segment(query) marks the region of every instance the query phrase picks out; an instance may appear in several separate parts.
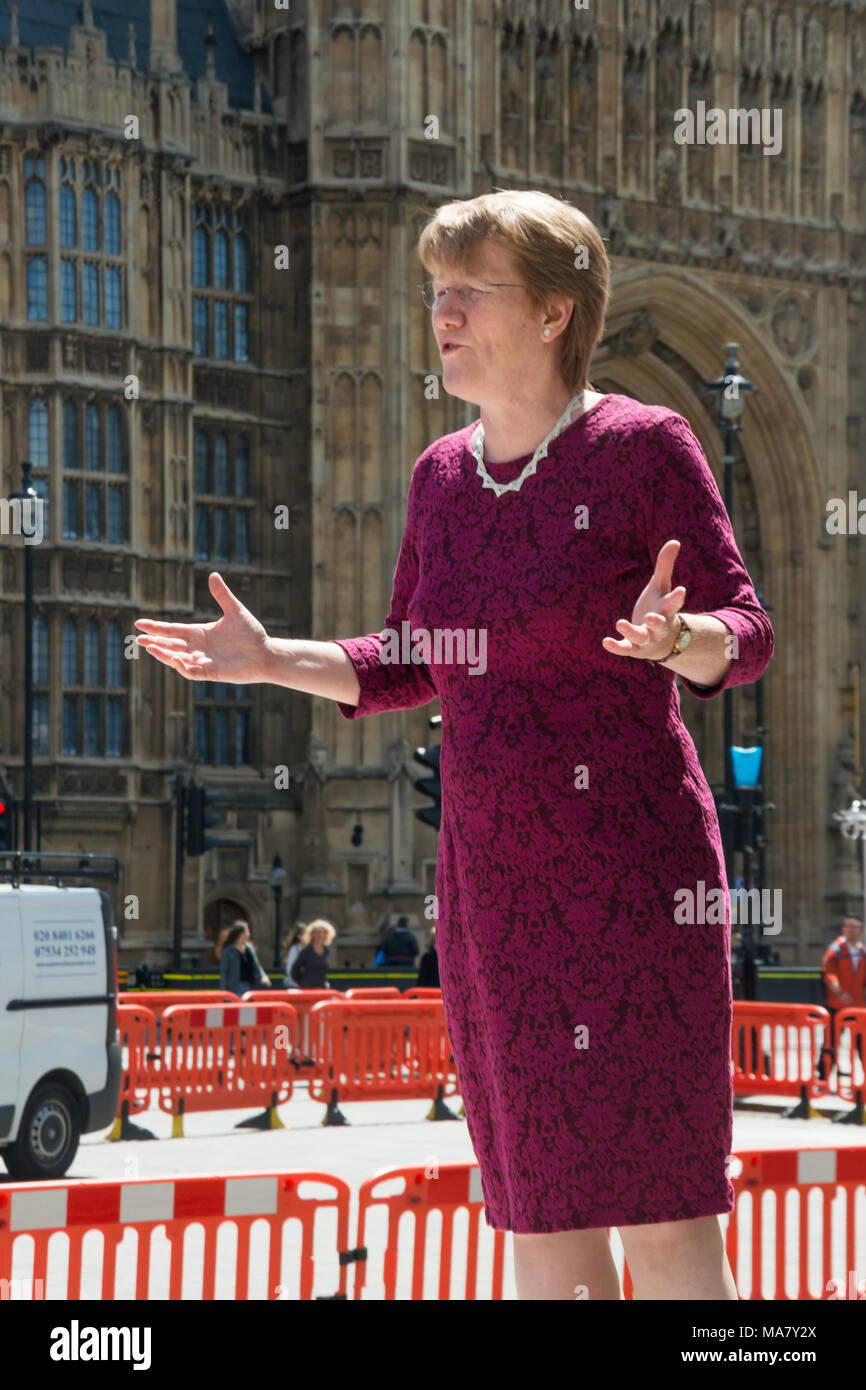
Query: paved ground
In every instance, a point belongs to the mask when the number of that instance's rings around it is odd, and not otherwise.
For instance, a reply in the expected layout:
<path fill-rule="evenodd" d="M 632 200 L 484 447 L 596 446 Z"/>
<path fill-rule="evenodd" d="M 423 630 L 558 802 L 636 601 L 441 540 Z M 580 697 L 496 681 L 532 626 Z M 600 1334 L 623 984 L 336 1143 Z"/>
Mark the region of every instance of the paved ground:
<path fill-rule="evenodd" d="M 85 1136 L 69 1177 L 121 1179 L 195 1173 L 239 1174 L 266 1171 L 316 1170 L 341 1176 L 356 1193 L 362 1181 L 380 1170 L 396 1166 L 474 1160 L 465 1121 L 432 1123 L 425 1119 L 428 1103 L 417 1101 L 344 1105 L 349 1127 L 322 1127 L 323 1108 L 299 1090 L 280 1114 L 289 1129 L 261 1132 L 232 1128 L 244 1111 L 187 1116 L 184 1139 L 170 1139 L 171 1118 L 157 1111 L 138 1118 L 159 1137 L 157 1142 L 106 1142 L 104 1136 Z M 752 1108 L 749 1100 L 735 1112 L 733 1152 L 762 1148 L 863 1146 L 866 1181 L 866 1129 L 830 1123 L 830 1119 L 786 1120 L 779 1113 L 789 1102 L 775 1103 L 776 1114 Z M 821 1290 L 820 1194 L 814 1192 L 808 1218 L 818 1222 L 809 1232 L 810 1286 L 817 1295 Z M 373 1225 L 368 1235 L 367 1297 L 382 1298 L 382 1239 Z M 836 1210 L 832 1221 L 833 1273 L 847 1289 L 848 1279 L 840 1210 Z M 866 1290 L 866 1194 L 861 1193 L 855 1261 L 857 1282 Z M 227 1239 L 220 1247 L 218 1296 L 231 1297 L 228 1279 L 233 1268 L 233 1228 L 226 1227 Z M 439 1255 L 435 1229 L 426 1261 L 424 1297 L 435 1299 Z M 406 1217 L 401 1228 L 399 1297 L 410 1297 L 406 1258 L 412 1237 Z M 131 1297 L 135 1246 L 131 1241 L 120 1263 L 119 1296 Z M 795 1202 L 788 1211 L 789 1279 L 793 1279 L 797 1261 L 798 1215 Z M 492 1235 L 482 1223 L 480 1298 L 489 1287 Z M 741 1259 L 737 1278 L 741 1293 L 749 1289 L 749 1222 L 742 1222 Z M 155 1275 L 151 1296 L 165 1296 L 167 1260 L 157 1250 L 153 1260 Z M 316 1293 L 329 1294 L 335 1286 L 336 1266 L 324 1257 Z M 289 1245 L 284 1266 L 285 1297 L 295 1297 L 297 1285 L 292 1269 L 296 1247 Z M 196 1296 L 195 1236 L 190 1247 L 190 1276 L 184 1295 Z M 95 1282 L 99 1274 L 98 1236 L 85 1264 Z M 463 1267 L 458 1259 L 451 1288 L 452 1297 L 463 1298 Z M 510 1238 L 506 1238 L 506 1298 L 515 1297 L 511 1273 Z M 765 1278 L 771 1274 L 774 1241 L 765 1239 Z M 253 1240 L 253 1268 L 261 1273 L 264 1251 Z M 320 1234 L 323 1249 L 335 1239 L 326 1221 Z M 26 1252 L 22 1252 L 14 1272 L 26 1275 Z M 825 1108 L 828 1116 L 848 1107 L 829 1101 Z M 621 1248 L 616 1234 L 611 1241 L 621 1269 Z M 261 1298 L 267 1294 L 258 1277 L 255 1291 Z M 355 1210 L 353 1202 L 349 1235 L 354 1236 Z"/>

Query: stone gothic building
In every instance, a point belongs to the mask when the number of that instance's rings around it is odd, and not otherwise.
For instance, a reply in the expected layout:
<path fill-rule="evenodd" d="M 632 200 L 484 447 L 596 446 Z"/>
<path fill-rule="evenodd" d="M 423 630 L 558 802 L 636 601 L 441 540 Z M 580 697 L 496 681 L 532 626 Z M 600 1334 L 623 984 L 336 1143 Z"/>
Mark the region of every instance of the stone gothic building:
<path fill-rule="evenodd" d="M 866 570 L 862 534 L 827 532 L 828 500 L 866 494 L 866 12 L 860 0 L 586 0 L 271 0 L 127 1 L 124 6 L 9 0 L 0 7 L 0 432 L 3 496 L 16 491 L 27 458 L 49 522 L 35 555 L 34 762 L 42 847 L 116 854 L 124 869 L 115 894 L 123 963 L 167 964 L 172 932 L 176 773 L 222 792 L 220 847 L 185 866 L 184 952 L 204 958 L 218 925 L 245 914 L 270 964 L 273 856 L 286 866 L 282 927 L 323 914 L 338 927 L 338 959 L 371 960 L 380 927 L 404 910 L 426 936 L 425 900 L 434 890 L 436 833 L 415 819 L 414 755 L 438 706 L 348 723 L 330 702 L 271 687 L 192 686 L 129 646 L 136 616 L 210 620 L 218 615 L 206 582 L 214 567 L 274 635 L 322 639 L 378 631 L 386 614 L 413 461 L 433 439 L 469 422 L 477 412 L 438 390 L 438 354 L 419 292 L 418 231 L 437 204 L 500 187 L 537 187 L 577 202 L 603 231 L 614 268 L 613 299 L 592 385 L 672 407 L 690 420 L 721 483 L 723 445 L 705 384 L 723 373 L 725 343 L 739 342 L 741 368 L 759 390 L 747 403 L 735 461 L 735 529 L 746 564 L 774 621 L 778 648 L 762 686 L 769 829 L 764 885 L 783 890 L 784 927 L 772 943 L 786 962 L 812 963 L 841 909 L 859 900 L 858 857 L 831 820 L 863 787 Z M 21 542 L 4 535 L 0 579 L 0 772 L 20 797 L 23 771 L 23 570 Z M 770 157 L 756 143 L 678 142 L 675 113 L 744 107 L 781 113 L 783 141 Z M 696 702 L 683 692 L 681 706 L 712 784 L 723 777 L 722 701 Z M 754 686 L 734 690 L 734 741 L 745 742 L 759 720 Z"/>

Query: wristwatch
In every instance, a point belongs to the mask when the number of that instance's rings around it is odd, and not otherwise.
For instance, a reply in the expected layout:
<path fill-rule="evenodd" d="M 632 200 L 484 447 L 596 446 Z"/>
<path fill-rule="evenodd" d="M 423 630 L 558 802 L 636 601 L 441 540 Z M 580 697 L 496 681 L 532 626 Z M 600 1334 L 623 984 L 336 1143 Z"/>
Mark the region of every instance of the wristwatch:
<path fill-rule="evenodd" d="M 661 664 L 683 653 L 688 646 L 692 638 L 692 631 L 681 614 L 678 614 L 680 624 L 680 628 L 672 650 L 665 658 L 656 659 L 652 659 L 655 664 Z"/>

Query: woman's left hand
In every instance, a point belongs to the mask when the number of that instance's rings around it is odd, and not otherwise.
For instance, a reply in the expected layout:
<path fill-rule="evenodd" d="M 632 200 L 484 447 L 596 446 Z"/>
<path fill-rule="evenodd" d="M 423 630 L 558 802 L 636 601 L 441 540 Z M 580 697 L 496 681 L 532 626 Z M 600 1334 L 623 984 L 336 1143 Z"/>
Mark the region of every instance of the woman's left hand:
<path fill-rule="evenodd" d="M 605 651 L 635 658 L 659 660 L 669 655 L 680 627 L 677 616 L 685 601 L 686 591 L 682 584 L 671 590 L 672 571 L 681 543 L 673 538 L 665 543 L 659 551 L 652 577 L 635 604 L 631 620 L 619 619 L 614 625 L 622 635 L 620 640 L 605 636 L 602 641 Z"/>

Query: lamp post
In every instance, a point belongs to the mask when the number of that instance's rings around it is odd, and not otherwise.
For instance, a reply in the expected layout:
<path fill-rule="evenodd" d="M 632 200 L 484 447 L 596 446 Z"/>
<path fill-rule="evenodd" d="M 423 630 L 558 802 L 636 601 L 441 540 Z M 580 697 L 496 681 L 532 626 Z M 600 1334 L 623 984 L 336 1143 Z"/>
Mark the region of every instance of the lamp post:
<path fill-rule="evenodd" d="M 24 850 L 29 851 L 32 847 L 33 799 L 33 543 L 37 528 L 25 529 L 24 516 L 32 517 L 37 504 L 38 495 L 31 482 L 32 462 L 25 461 L 21 463 L 22 473 L 22 486 L 12 499 L 21 501 L 22 531 L 25 539 L 24 550 L 24 600 L 25 656 L 24 684 L 25 688 L 24 775 Z"/>
<path fill-rule="evenodd" d="M 833 813 L 833 819 L 839 823 L 840 831 L 844 838 L 852 840 L 860 839 L 862 846 L 863 887 L 864 906 L 863 919 L 866 924 L 866 800 L 854 800 L 847 810 Z"/>
<path fill-rule="evenodd" d="M 757 958 L 751 918 L 751 902 L 749 896 L 752 874 L 754 819 L 754 799 L 758 791 L 763 749 L 759 746 L 750 748 L 731 746 L 729 750 L 736 790 L 740 825 L 740 842 L 743 860 L 743 892 L 746 905 L 746 921 L 741 924 L 743 999 L 755 1000 L 757 996 Z"/>
<path fill-rule="evenodd" d="M 733 473 L 735 437 L 743 429 L 740 423 L 745 403 L 744 394 L 758 391 L 757 387 L 740 374 L 738 357 L 739 343 L 726 343 L 725 348 L 726 359 L 724 376 L 706 385 L 705 389 L 718 395 L 718 411 L 717 424 L 724 438 L 725 451 L 724 455 L 723 496 L 726 511 L 733 527 Z M 732 691 L 727 687 L 723 692 L 723 704 L 725 763 L 725 797 L 730 804 L 734 791 L 734 777 L 730 750 L 733 744 L 733 714 Z"/>
<path fill-rule="evenodd" d="M 282 888 L 287 872 L 283 866 L 280 855 L 276 854 L 273 859 L 273 868 L 268 880 L 273 891 L 275 908 L 273 969 L 278 970 L 281 964 L 280 955 L 280 915 Z"/>

